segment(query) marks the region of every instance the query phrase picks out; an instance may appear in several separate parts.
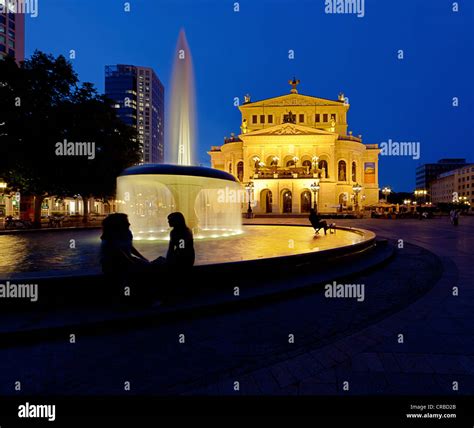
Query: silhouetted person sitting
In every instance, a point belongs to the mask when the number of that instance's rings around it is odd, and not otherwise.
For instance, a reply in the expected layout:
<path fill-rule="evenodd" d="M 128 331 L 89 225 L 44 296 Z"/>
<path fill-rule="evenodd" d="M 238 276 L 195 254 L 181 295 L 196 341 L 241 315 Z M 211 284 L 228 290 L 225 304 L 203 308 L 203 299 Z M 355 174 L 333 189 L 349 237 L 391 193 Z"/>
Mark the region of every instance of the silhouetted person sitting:
<path fill-rule="evenodd" d="M 166 263 L 169 267 L 171 271 L 181 272 L 190 270 L 194 264 L 195 258 L 195 254 L 193 242 L 193 235 L 191 230 L 187 227 L 184 216 L 181 212 L 173 212 L 168 217 L 169 226 L 173 228 L 170 234 L 170 242 L 166 257 Z"/>
<path fill-rule="evenodd" d="M 109 285 L 115 287 L 119 285 L 123 287 L 120 291 L 122 296 L 129 296 L 133 298 L 129 301 L 136 301 L 135 297 L 140 301 L 149 301 L 151 298 L 151 290 L 156 281 L 152 280 L 152 275 L 158 272 L 160 268 L 158 263 L 148 261 L 133 245 L 133 235 L 129 228 L 130 225 L 126 214 L 118 213 L 110 215 L 103 220 L 102 224 L 103 228 L 100 260 L 103 272 L 109 280 Z M 125 287 L 129 287 L 129 291 L 126 295 Z"/>
<path fill-rule="evenodd" d="M 316 212 L 314 208 L 311 208 L 310 211 L 309 220 L 311 224 L 315 230 L 316 235 L 319 231 L 322 227 L 324 230 L 325 235 L 326 235 L 328 227 L 327 222 L 321 219 Z"/>

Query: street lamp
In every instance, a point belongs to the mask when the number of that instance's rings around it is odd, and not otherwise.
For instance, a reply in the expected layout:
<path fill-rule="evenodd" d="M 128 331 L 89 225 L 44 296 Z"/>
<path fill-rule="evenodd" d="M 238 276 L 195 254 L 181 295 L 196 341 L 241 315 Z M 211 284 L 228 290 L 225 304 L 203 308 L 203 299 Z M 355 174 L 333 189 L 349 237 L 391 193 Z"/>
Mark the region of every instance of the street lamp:
<path fill-rule="evenodd" d="M 314 194 L 314 209 L 317 214 L 317 196 L 320 189 L 320 184 L 319 186 L 320 180 L 321 179 L 317 178 L 314 183 L 311 184 L 310 187 L 312 191 Z"/>
<path fill-rule="evenodd" d="M 382 188 L 382 194 L 383 194 L 387 203 L 388 203 L 388 197 L 392 191 L 390 187 L 386 186 Z"/>
<path fill-rule="evenodd" d="M 354 198 L 355 210 L 357 211 L 359 210 L 358 203 L 358 195 L 362 190 L 363 188 L 357 182 L 353 187 L 354 194 Z"/>
<path fill-rule="evenodd" d="M 294 163 L 294 166 L 296 169 L 297 163 L 299 159 L 297 156 L 294 156 L 292 159 Z"/>
<path fill-rule="evenodd" d="M 253 182 L 249 182 L 245 187 L 246 190 L 248 194 L 248 201 L 247 218 L 251 218 L 253 217 L 253 213 L 251 205 L 252 195 L 254 187 L 254 183 Z"/>

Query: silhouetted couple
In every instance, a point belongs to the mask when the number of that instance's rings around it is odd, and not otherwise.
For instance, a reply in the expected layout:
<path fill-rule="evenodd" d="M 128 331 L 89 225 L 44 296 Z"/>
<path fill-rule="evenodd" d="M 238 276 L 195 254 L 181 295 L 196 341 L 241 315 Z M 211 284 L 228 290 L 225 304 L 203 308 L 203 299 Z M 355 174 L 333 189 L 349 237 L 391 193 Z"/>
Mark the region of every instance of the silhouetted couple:
<path fill-rule="evenodd" d="M 160 257 L 150 262 L 133 246 L 133 237 L 127 215 L 120 213 L 111 214 L 102 222 L 103 228 L 101 250 L 101 263 L 103 272 L 114 284 L 118 282 L 125 286 L 129 284 L 133 286 L 133 290 L 125 290 L 131 293 L 140 294 L 143 300 L 150 300 L 154 295 L 161 296 L 169 294 L 175 282 L 183 282 L 194 264 L 195 256 L 192 231 L 187 227 L 183 213 L 175 212 L 168 216 L 169 225 L 172 229 L 170 236 L 170 241 L 166 257 Z"/>
<path fill-rule="evenodd" d="M 327 222 L 321 219 L 316 212 L 314 208 L 311 208 L 310 211 L 309 219 L 311 224 L 315 230 L 315 234 L 318 234 L 320 229 L 324 229 L 325 236 L 327 234 L 327 230 L 329 227 L 327 224 Z"/>

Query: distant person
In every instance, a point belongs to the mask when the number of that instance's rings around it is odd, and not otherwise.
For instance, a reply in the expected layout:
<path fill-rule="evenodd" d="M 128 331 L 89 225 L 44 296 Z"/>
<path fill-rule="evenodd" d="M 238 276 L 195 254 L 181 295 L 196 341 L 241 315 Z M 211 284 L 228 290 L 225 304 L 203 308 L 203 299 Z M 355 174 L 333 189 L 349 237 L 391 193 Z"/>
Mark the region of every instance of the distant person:
<path fill-rule="evenodd" d="M 193 241 L 193 234 L 190 228 L 187 227 L 184 216 L 181 212 L 173 212 L 168 217 L 169 226 L 173 229 L 170 233 L 170 242 L 166 257 L 166 263 L 171 271 L 180 272 L 184 272 L 189 270 L 193 267 L 195 260 L 195 253 Z"/>
<path fill-rule="evenodd" d="M 320 229 L 323 228 L 326 236 L 327 232 L 328 226 L 326 221 L 322 220 L 321 219 L 316 212 L 314 208 L 311 208 L 310 211 L 309 220 L 311 224 L 315 230 L 316 235 Z"/>
<path fill-rule="evenodd" d="M 452 209 L 450 213 L 450 217 L 451 221 L 454 226 L 458 226 L 459 222 L 459 211 L 455 209 Z"/>

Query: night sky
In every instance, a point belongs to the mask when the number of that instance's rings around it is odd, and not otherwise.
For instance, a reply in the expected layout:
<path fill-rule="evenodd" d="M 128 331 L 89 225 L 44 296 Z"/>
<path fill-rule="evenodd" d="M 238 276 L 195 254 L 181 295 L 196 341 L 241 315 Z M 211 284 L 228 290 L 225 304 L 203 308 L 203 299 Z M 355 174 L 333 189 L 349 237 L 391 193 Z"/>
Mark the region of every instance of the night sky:
<path fill-rule="evenodd" d="M 452 13 L 452 0 L 365 0 L 365 17 L 324 13 L 324 0 L 240 0 L 240 12 L 234 12 L 234 1 L 222 0 L 130 0 L 131 13 L 124 12 L 124 0 L 39 0 L 39 17 L 26 19 L 26 55 L 30 56 L 35 49 L 68 56 L 72 48 L 77 56 L 73 63 L 81 80 L 92 82 L 104 92 L 104 65 L 123 63 L 153 67 L 165 87 L 169 88 L 174 51 L 180 27 L 185 29 L 193 57 L 196 79 L 199 163 L 210 165 L 207 151 L 211 145 L 218 145 L 232 132 L 239 133 L 240 114 L 233 104 L 234 98 L 250 93 L 253 101 L 289 93 L 288 79 L 294 76 L 301 80 L 299 93 L 335 99 L 341 90 L 345 93 L 351 105 L 348 118 L 349 128 L 355 135 L 362 134 L 365 143 L 380 143 L 388 140 L 421 142 L 421 157 L 418 161 L 408 157 L 380 157 L 379 185 L 392 185 L 394 191 L 413 191 L 415 184 L 415 166 L 444 157 L 464 157 L 474 162 L 473 98 L 474 54 L 474 1 L 460 0 L 460 12 Z M 452 107 L 452 97 L 459 97 L 460 107 Z M 405 60 L 398 60 L 398 49 L 404 49 Z M 295 50 L 295 60 L 288 59 L 289 49 Z"/>

